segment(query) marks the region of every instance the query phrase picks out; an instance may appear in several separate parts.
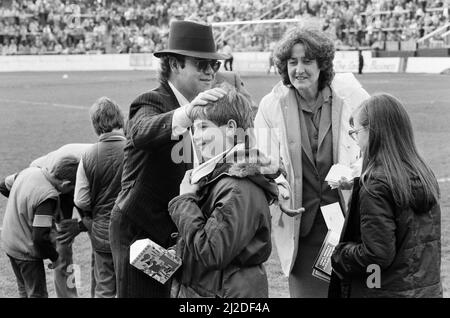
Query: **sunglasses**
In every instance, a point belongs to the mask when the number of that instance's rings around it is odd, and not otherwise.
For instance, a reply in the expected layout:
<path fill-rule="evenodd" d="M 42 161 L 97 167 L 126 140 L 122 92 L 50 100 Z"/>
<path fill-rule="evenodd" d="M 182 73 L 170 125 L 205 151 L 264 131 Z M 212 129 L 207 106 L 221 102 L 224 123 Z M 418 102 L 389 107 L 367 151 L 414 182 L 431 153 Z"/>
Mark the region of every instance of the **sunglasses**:
<path fill-rule="evenodd" d="M 217 72 L 219 69 L 221 65 L 221 62 L 216 60 L 198 59 L 193 59 L 192 61 L 193 63 L 196 67 L 198 72 L 207 72 L 209 65 L 213 71 L 213 72 Z"/>
<path fill-rule="evenodd" d="M 359 129 L 353 129 L 349 130 L 348 134 L 349 134 L 352 139 L 356 140 L 356 136 L 357 136 L 359 132 L 367 128 L 365 127 L 363 127 Z"/>

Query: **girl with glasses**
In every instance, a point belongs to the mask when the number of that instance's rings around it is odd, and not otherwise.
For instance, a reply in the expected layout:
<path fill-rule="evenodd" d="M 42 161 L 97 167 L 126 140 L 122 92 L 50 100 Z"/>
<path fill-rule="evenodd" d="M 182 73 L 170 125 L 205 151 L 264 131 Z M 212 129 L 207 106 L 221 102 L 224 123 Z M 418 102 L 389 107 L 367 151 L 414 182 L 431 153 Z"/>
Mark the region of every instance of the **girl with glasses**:
<path fill-rule="evenodd" d="M 441 253 L 441 228 L 438 183 L 432 171 L 419 154 L 415 144 L 411 122 L 405 109 L 399 100 L 389 94 L 380 94 L 371 97 L 356 110 L 350 120 L 353 134 L 363 153 L 363 164 L 361 177 L 354 180 L 352 198 L 340 241 L 332 256 L 333 273 L 329 291 L 329 297 L 442 297 L 442 287 L 440 275 Z"/>

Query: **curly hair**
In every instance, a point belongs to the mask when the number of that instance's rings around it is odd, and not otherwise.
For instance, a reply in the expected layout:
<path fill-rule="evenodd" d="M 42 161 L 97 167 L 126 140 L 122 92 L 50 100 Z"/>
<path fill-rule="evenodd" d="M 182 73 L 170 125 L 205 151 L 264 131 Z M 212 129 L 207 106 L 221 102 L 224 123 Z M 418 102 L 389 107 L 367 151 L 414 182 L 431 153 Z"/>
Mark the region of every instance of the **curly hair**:
<path fill-rule="evenodd" d="M 172 54 L 167 54 L 160 56 L 160 62 L 159 81 L 161 82 L 167 82 L 171 74 L 170 62 L 173 58 L 177 60 L 179 65 L 183 68 L 185 67 L 185 56 L 171 53 Z"/>
<path fill-rule="evenodd" d="M 291 56 L 294 45 L 299 44 L 303 44 L 305 48 L 305 54 L 308 59 L 316 60 L 320 71 L 318 87 L 321 90 L 331 83 L 334 77 L 333 62 L 335 51 L 334 43 L 324 32 L 312 28 L 296 27 L 287 31 L 283 37 L 278 43 L 274 55 L 275 63 L 282 78 L 283 84 L 291 88 L 292 86 L 287 69 L 287 61 Z"/>

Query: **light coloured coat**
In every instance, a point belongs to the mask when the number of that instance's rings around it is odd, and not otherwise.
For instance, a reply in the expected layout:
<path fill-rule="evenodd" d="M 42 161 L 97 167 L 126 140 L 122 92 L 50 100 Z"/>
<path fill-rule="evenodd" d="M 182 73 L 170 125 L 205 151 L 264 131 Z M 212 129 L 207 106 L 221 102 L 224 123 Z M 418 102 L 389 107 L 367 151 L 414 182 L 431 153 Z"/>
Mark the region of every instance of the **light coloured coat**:
<path fill-rule="evenodd" d="M 299 108 L 295 94 L 295 89 L 287 87 L 280 82 L 261 100 L 255 120 L 255 130 L 258 146 L 267 155 L 277 160 L 274 156 L 280 156 L 287 172 L 287 180 L 291 188 L 290 203 L 290 208 L 302 208 L 302 154 L 301 133 L 299 115 Z M 369 95 L 351 73 L 336 74 L 331 85 L 332 95 L 332 125 L 333 151 L 333 162 L 355 167 L 355 171 L 360 170 L 360 150 L 356 142 L 349 136 L 348 132 L 351 128 L 349 123 L 349 119 L 352 113 Z M 301 216 L 291 217 L 283 213 L 277 205 L 271 205 L 273 239 L 277 249 L 283 272 L 287 277 L 292 269 L 298 252 L 298 244 Z M 351 191 L 340 191 L 340 195 L 342 206 L 346 206 Z M 262 140 L 267 138 L 268 129 L 270 129 L 270 143 Z"/>

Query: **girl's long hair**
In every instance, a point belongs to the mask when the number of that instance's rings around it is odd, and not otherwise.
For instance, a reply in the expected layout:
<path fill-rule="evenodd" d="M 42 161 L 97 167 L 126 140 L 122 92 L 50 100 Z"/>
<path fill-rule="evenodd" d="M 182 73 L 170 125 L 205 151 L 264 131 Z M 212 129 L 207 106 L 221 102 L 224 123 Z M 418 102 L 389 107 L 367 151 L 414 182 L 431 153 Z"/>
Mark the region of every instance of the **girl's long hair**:
<path fill-rule="evenodd" d="M 427 206 L 439 201 L 439 188 L 438 183 L 432 171 L 419 154 L 415 144 L 411 121 L 404 107 L 400 101 L 391 95 L 383 93 L 375 95 L 364 102 L 355 113 L 357 118 L 351 118 L 351 125 L 355 119 L 364 127 L 368 129 L 369 135 L 369 142 L 363 156 L 363 166 L 361 178 L 362 184 L 366 190 L 370 193 L 367 185 L 369 180 L 375 177 L 376 173 L 382 173 L 391 189 L 396 205 L 402 208 L 406 208 L 414 204 L 413 184 L 411 178 L 419 178 Z"/>

